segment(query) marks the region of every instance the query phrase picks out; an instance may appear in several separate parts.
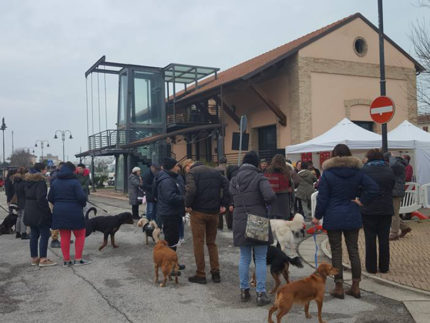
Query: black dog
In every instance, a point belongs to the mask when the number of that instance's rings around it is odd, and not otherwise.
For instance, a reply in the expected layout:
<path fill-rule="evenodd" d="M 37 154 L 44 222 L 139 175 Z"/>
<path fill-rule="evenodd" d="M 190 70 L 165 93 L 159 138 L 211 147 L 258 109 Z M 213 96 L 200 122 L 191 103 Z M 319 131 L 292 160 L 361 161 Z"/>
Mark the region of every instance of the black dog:
<path fill-rule="evenodd" d="M 9 206 L 9 213 L 0 225 L 0 235 L 13 233 L 13 231 L 12 227 L 16 227 L 16 222 L 18 217 L 17 212 L 17 208 L 18 207 L 10 205 L 12 206 Z"/>
<path fill-rule="evenodd" d="M 107 245 L 109 234 L 111 238 L 111 243 L 114 248 L 118 248 L 118 245 L 115 244 L 115 234 L 119 229 L 122 224 L 134 224 L 131 212 L 120 213 L 120 214 L 112 216 L 97 216 L 93 218 L 89 219 L 89 215 L 92 211 L 97 215 L 97 211 L 94 207 L 87 210 L 85 217 L 86 231 L 86 238 L 92 233 L 96 231 L 103 232 L 104 236 L 103 244 L 99 248 L 99 252 Z"/>
<path fill-rule="evenodd" d="M 271 274 L 275 281 L 275 287 L 270 291 L 270 295 L 276 292 L 281 283 L 280 280 L 281 273 L 288 284 L 289 282 L 289 266 L 290 264 L 299 268 L 303 268 L 303 264 L 298 256 L 292 258 L 288 256 L 278 247 L 273 246 L 269 246 L 267 251 L 266 258 L 266 262 L 269 267 L 270 264 L 270 270 Z M 253 278 L 250 284 L 256 284 L 255 272 Z M 254 264 L 255 262 L 255 253 L 254 255 Z"/>

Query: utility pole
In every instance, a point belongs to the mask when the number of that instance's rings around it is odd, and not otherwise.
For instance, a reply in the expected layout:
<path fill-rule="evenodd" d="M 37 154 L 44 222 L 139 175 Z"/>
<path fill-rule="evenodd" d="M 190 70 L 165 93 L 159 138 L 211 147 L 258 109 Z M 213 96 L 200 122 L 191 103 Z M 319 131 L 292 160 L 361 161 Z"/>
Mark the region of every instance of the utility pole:
<path fill-rule="evenodd" d="M 383 4 L 382 0 L 378 0 L 378 5 L 379 27 L 379 37 L 380 71 L 380 96 L 386 96 L 386 89 L 385 70 L 384 47 L 384 42 L 383 19 Z M 387 123 L 382 123 L 382 149 L 384 153 L 388 151 L 387 130 Z"/>
<path fill-rule="evenodd" d="M 12 132 L 12 155 L 14 152 L 14 131 L 12 130 L 11 134 Z"/>

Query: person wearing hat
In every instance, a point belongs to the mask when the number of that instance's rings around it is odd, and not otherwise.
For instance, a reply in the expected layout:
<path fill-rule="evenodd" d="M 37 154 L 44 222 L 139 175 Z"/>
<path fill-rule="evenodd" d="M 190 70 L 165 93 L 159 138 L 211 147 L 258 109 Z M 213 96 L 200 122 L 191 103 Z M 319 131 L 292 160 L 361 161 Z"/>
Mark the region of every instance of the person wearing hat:
<path fill-rule="evenodd" d="M 176 251 L 176 247 L 179 241 L 179 233 L 180 221 L 182 221 L 182 216 L 184 212 L 184 191 L 185 191 L 183 179 L 179 174 L 180 169 L 177 161 L 172 158 L 168 157 L 163 160 L 162 169 L 157 175 L 155 180 L 156 184 L 155 197 L 157 201 L 157 214 L 160 218 L 163 225 L 164 236 L 170 248 Z"/>
<path fill-rule="evenodd" d="M 143 197 L 143 188 L 142 190 L 143 181 L 141 175 L 141 169 L 138 167 L 133 167 L 132 172 L 128 178 L 128 189 L 129 203 L 132 207 L 133 220 L 134 219 L 140 219 L 139 214 L 139 204 L 143 203 L 139 199 L 139 197 Z"/>

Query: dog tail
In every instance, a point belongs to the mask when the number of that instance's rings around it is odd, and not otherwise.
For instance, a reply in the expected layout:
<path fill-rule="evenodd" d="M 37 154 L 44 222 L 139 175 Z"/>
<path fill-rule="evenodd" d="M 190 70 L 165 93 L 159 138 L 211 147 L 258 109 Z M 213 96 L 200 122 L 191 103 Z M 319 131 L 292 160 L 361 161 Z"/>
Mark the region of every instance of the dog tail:
<path fill-rule="evenodd" d="M 90 207 L 86 212 L 85 216 L 85 220 L 89 220 L 89 214 L 92 212 L 94 212 L 94 216 L 98 215 L 97 214 L 97 209 L 94 207 Z"/>
<path fill-rule="evenodd" d="M 289 262 L 292 265 L 299 268 L 303 268 L 303 265 L 299 256 L 297 256 L 293 258 L 289 257 L 290 256 L 285 255 L 285 261 Z"/>

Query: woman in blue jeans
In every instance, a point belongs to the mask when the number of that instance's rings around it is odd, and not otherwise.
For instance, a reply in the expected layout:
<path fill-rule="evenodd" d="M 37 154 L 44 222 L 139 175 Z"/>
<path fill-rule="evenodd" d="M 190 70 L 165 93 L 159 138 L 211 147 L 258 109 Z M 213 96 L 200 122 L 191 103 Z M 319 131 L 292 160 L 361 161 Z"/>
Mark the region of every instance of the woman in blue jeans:
<path fill-rule="evenodd" d="M 276 195 L 273 191 L 269 182 L 258 169 L 259 161 L 258 155 L 252 151 L 245 155 L 243 162 L 236 175 L 230 182 L 230 191 L 233 197 L 234 204 L 233 221 L 233 233 L 234 245 L 240 247 L 239 275 L 240 279 L 241 301 L 246 302 L 250 299 L 249 270 L 253 250 L 255 255 L 256 277 L 257 283 L 256 287 L 257 305 L 261 306 L 271 303 L 266 293 L 266 257 L 268 245 L 274 239 L 270 236 L 268 243 L 262 243 L 246 240 L 245 233 L 248 213 L 266 217 L 268 216 L 266 206 L 276 199 Z"/>
<path fill-rule="evenodd" d="M 47 248 L 50 235 L 50 228 L 52 220 L 52 216 L 47 199 L 47 187 L 44 174 L 46 173 L 46 168 L 44 164 L 40 163 L 36 163 L 35 165 L 25 177 L 25 193 L 24 224 L 31 227 L 30 242 L 31 264 L 40 267 L 44 267 L 56 265 L 56 263 L 47 258 Z"/>

